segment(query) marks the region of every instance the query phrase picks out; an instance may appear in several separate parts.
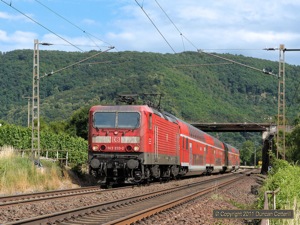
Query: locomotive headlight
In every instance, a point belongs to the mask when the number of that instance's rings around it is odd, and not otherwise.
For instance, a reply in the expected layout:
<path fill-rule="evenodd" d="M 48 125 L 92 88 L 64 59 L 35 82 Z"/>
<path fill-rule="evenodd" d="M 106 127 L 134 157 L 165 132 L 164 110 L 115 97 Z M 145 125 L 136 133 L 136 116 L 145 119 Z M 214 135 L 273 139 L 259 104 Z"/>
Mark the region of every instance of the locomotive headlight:
<path fill-rule="evenodd" d="M 92 148 L 94 152 L 95 151 L 99 150 L 98 146 L 96 145 L 95 144 Z"/>
<path fill-rule="evenodd" d="M 136 152 L 139 151 L 139 146 L 135 146 L 133 150 Z"/>

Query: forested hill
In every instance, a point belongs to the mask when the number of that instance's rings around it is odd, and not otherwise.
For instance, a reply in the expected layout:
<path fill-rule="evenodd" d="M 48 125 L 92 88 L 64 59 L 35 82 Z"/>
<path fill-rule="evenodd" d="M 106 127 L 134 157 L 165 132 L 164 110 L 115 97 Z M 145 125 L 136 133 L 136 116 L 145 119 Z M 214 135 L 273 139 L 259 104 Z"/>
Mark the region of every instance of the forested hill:
<path fill-rule="evenodd" d="M 85 62 L 54 74 L 53 76 L 41 78 L 40 83 L 40 90 L 41 104 L 40 108 L 41 116 L 47 121 L 67 120 L 78 108 L 94 104 L 113 104 L 118 93 L 162 93 L 161 105 L 164 110 L 170 112 L 187 121 L 200 122 L 266 122 L 265 118 L 277 115 L 277 102 L 278 78 L 235 64 L 229 64 L 225 61 L 202 53 L 192 52 L 187 52 L 176 54 L 165 54 L 142 52 L 107 52 Z M 32 95 L 32 84 L 33 50 L 17 50 L 0 54 L 0 119 L 12 123 L 26 125 L 27 121 L 27 101 L 24 97 Z M 93 51 L 85 53 L 54 51 L 40 51 L 40 75 L 56 71 L 97 53 Z M 299 111 L 299 100 L 300 66 L 286 65 L 286 95 L 287 115 L 289 120 L 293 120 Z M 236 55 L 224 54 L 223 57 L 260 69 L 267 68 L 272 68 L 274 73 L 278 74 L 278 62 L 264 60 Z"/>

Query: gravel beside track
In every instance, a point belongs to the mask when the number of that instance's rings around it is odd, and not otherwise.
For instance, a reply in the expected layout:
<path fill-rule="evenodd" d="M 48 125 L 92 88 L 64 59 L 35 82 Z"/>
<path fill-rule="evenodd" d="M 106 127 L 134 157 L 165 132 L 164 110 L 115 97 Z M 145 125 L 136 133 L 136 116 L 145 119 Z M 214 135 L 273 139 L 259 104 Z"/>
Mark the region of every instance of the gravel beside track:
<path fill-rule="evenodd" d="M 215 191 L 211 196 L 203 197 L 190 203 L 166 212 L 157 215 L 139 223 L 140 224 L 210 224 L 208 225 L 217 224 L 244 224 L 242 220 L 219 220 L 211 218 L 213 209 L 239 209 L 233 204 L 248 206 L 252 204 L 255 200 L 256 196 L 250 193 L 251 189 L 251 185 L 256 185 L 255 176 L 251 175 L 244 180 L 224 189 Z M 149 186 L 135 187 L 128 189 L 105 192 L 98 194 L 92 194 L 87 196 L 73 197 L 54 200 L 52 201 L 38 202 L 27 204 L 22 204 L 9 207 L 0 208 L 0 224 L 7 222 L 15 221 L 36 216 L 67 210 L 108 201 L 116 200 L 121 198 L 139 195 L 145 193 L 166 189 L 183 184 L 192 183 L 196 181 L 210 179 L 211 177 L 207 176 L 203 176 L 192 179 L 186 179 L 178 181 L 160 184 L 153 184 Z M 216 175 L 212 177 L 224 176 L 225 175 Z"/>
<path fill-rule="evenodd" d="M 164 212 L 155 216 L 144 221 L 139 222 L 138 224 L 142 224 L 173 225 L 196 225 L 244 225 L 248 223 L 242 219 L 213 219 L 213 210 L 227 210 L 254 209 L 257 196 L 252 194 L 251 193 L 251 185 L 257 185 L 255 176 L 251 175 L 240 181 L 221 190 L 216 190 L 215 192 L 208 196 L 203 197 L 189 203 L 173 209 L 172 211 Z"/>

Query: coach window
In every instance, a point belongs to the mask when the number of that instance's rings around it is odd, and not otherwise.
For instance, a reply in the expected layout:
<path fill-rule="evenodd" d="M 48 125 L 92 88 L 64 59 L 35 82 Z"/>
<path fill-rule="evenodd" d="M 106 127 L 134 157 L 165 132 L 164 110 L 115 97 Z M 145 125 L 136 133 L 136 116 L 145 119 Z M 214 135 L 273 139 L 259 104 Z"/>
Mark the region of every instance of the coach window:
<path fill-rule="evenodd" d="M 186 150 L 190 149 L 189 148 L 188 146 L 189 146 L 188 138 L 186 138 Z"/>

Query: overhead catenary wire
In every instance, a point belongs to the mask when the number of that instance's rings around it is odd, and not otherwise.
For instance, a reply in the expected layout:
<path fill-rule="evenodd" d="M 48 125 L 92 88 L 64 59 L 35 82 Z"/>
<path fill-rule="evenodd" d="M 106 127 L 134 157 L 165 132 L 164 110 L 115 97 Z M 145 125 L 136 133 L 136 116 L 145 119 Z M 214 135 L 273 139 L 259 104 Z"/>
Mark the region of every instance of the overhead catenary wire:
<path fill-rule="evenodd" d="M 198 49 L 187 37 L 182 34 L 182 33 L 170 17 L 158 2 L 159 1 L 155 0 L 156 3 L 163 12 L 165 15 L 173 25 L 175 28 L 179 33 L 182 39 L 184 50 L 185 52 L 185 44 L 184 46 L 183 38 L 187 40 L 196 50 Z"/>
<path fill-rule="evenodd" d="M 252 69 L 256 71 L 262 72 L 269 75 L 277 76 L 277 75 L 272 73 L 272 72 L 265 71 L 264 69 L 259 69 L 252 66 L 247 65 L 233 60 L 225 58 L 226 57 L 221 57 L 221 56 L 206 52 L 202 51 L 203 50 L 198 50 L 198 52 L 207 54 L 208 55 L 221 59 L 226 61 L 231 62 L 235 64 L 237 64 L 244 67 Z"/>
<path fill-rule="evenodd" d="M 2 2 L 12 8 L 16 11 L 18 12 L 29 19 L 30 20 L 42 27 L 56 36 L 68 43 L 77 49 L 81 51 L 84 51 L 81 49 L 77 46 L 73 44 L 64 38 L 48 28 L 32 18 L 21 11 L 15 7 L 10 3 L 4 2 L 6 1 L 1 0 Z"/>
<path fill-rule="evenodd" d="M 63 16 L 53 10 L 49 7 L 42 3 L 38 0 L 34 0 L 38 3 L 56 15 L 67 22 L 81 31 L 86 35 L 87 35 L 87 36 L 95 45 L 96 46 L 100 49 L 100 48 L 97 44 L 91 37 L 92 37 L 104 43 L 105 43 L 109 46 L 110 46 L 112 45 L 108 43 L 89 33 L 81 28 L 77 25 L 72 22 Z"/>
<path fill-rule="evenodd" d="M 164 13 L 165 15 L 174 26 L 180 34 L 181 36 L 181 38 L 183 46 L 184 51 L 185 51 L 185 47 L 183 39 L 182 34 L 178 28 L 168 15 L 166 12 L 161 6 L 158 2 L 159 1 L 155 0 L 156 3 L 159 7 Z"/>
<path fill-rule="evenodd" d="M 98 46 L 91 44 L 87 45 L 89 44 L 76 44 L 76 46 L 81 47 L 92 47 L 90 48 L 94 47 L 98 47 Z M 71 46 L 67 44 L 61 44 L 55 43 L 56 46 Z M 108 46 L 103 46 L 106 47 L 110 47 Z M 101 51 L 101 49 L 98 50 Z"/>
<path fill-rule="evenodd" d="M 27 15 L 15 7 L 10 3 L 9 4 L 6 2 L 2 0 L 1 0 L 2 2 L 11 7 L 18 12 L 32 21 L 42 27 L 55 35 L 71 45 L 81 51 L 84 51 L 77 46 L 73 44 L 64 38 L 57 34 L 53 31 L 43 25 L 37 21 Z M 41 78 L 48 76 L 50 76 L 54 74 L 64 70 L 81 63 L 87 60 L 95 57 L 103 53 L 115 48 L 111 46 L 106 50 L 93 55 L 70 65 L 62 68 L 58 70 L 54 71 L 51 72 L 40 77 Z M 76 26 L 76 27 L 84 32 L 86 32 L 68 20 L 63 17 L 59 15 L 49 8 L 43 4 L 36 0 L 39 3 L 45 7 L 46 7 L 51 11 L 57 15 L 64 19 L 70 23 Z M 103 42 L 105 41 L 103 41 L 99 39 L 99 40 Z M 106 43 L 108 44 L 109 43 L 105 42 Z"/>
<path fill-rule="evenodd" d="M 182 37 L 184 37 L 198 52 L 202 52 L 211 56 L 219 58 L 223 60 L 229 61 L 230 62 L 236 64 L 261 72 L 265 73 L 265 74 L 277 76 L 278 75 L 273 74 L 272 72 L 266 71 L 263 69 L 259 69 L 251 66 L 245 65 L 247 64 L 240 63 L 236 61 L 228 59 L 224 57 L 223 57 L 213 54 L 202 51 L 204 50 L 199 50 L 190 40 L 185 37 L 176 25 L 168 15 L 166 12 L 158 2 L 157 0 L 155 0 L 155 1 L 160 8 L 164 13 L 169 20 Z"/>
<path fill-rule="evenodd" d="M 100 62 L 94 62 L 84 63 L 80 63 L 80 65 L 90 65 L 101 64 L 105 64 L 112 63 L 112 61 L 104 61 Z"/>
<path fill-rule="evenodd" d="M 11 7 L 18 12 L 29 19 L 30 20 L 47 30 L 63 40 L 79 50 L 82 51 L 84 51 L 80 49 L 80 48 L 70 42 L 54 32 L 40 23 L 24 13 L 15 7 L 10 3 L 9 4 L 6 2 L 2 0 L 1 0 L 2 2 Z M 110 46 L 107 50 L 103 51 L 100 52 L 84 59 L 70 65 L 62 68 L 58 70 L 54 71 L 51 72 L 47 74 L 47 72 L 44 76 L 40 76 L 40 78 L 47 77 L 45 76 L 50 76 L 54 74 L 69 68 L 73 66 L 77 65 L 81 63 L 97 56 L 112 49 L 114 49 L 114 47 Z M 80 29 L 82 28 L 77 27 Z"/>
<path fill-rule="evenodd" d="M 278 77 L 278 75 L 274 74 L 271 72 L 265 69 L 259 69 L 252 66 L 247 65 L 230 59 L 213 54 L 202 51 L 204 50 L 199 50 L 190 40 L 185 37 L 175 24 L 171 19 L 166 12 L 161 6 L 158 2 L 157 0 L 155 0 L 155 1 L 160 8 L 164 13 L 172 24 L 182 37 L 184 37 L 198 52 L 202 52 L 210 56 L 216 57 L 220 59 L 224 60 L 228 62 L 242 66 L 256 71 L 261 72 L 268 75 L 272 75 Z M 254 50 L 252 49 L 247 49 L 250 50 Z M 234 49 L 237 50 L 239 49 Z"/>
<path fill-rule="evenodd" d="M 220 49 L 214 48 L 216 49 L 200 49 L 203 51 L 229 51 L 227 50 L 234 51 L 247 51 L 251 50 L 256 51 L 260 50 L 260 51 L 263 49 L 252 49 L 238 48 L 224 49 Z"/>
<path fill-rule="evenodd" d="M 231 62 L 225 62 L 223 63 L 211 63 L 197 64 L 183 65 L 172 66 L 175 68 L 178 67 L 192 67 L 205 66 L 220 65 L 234 64 Z"/>
<path fill-rule="evenodd" d="M 159 7 L 164 13 L 169 20 L 177 30 L 180 34 L 181 36 L 182 34 L 181 32 L 176 25 L 171 19 L 166 12 L 161 6 L 158 2 L 157 0 L 155 0 L 155 1 Z"/>
<path fill-rule="evenodd" d="M 84 59 L 74 63 L 62 68 L 55 71 L 53 71 L 47 74 L 47 73 L 44 75 L 39 77 L 41 78 L 49 76 L 51 76 L 56 73 L 60 72 L 67 69 L 71 67 L 79 64 L 85 61 L 87 61 L 87 60 L 95 57 L 110 50 L 114 48 L 115 47 L 110 47 L 110 48 L 104 51 L 102 51 L 98 53 Z"/>
<path fill-rule="evenodd" d="M 141 9 L 150 21 L 152 24 L 154 26 L 161 36 L 172 50 L 175 54 L 176 53 L 172 46 L 170 44 L 159 29 L 155 24 L 154 22 L 146 12 L 143 7 L 143 5 L 142 5 L 136 0 L 135 1 L 137 4 Z"/>

